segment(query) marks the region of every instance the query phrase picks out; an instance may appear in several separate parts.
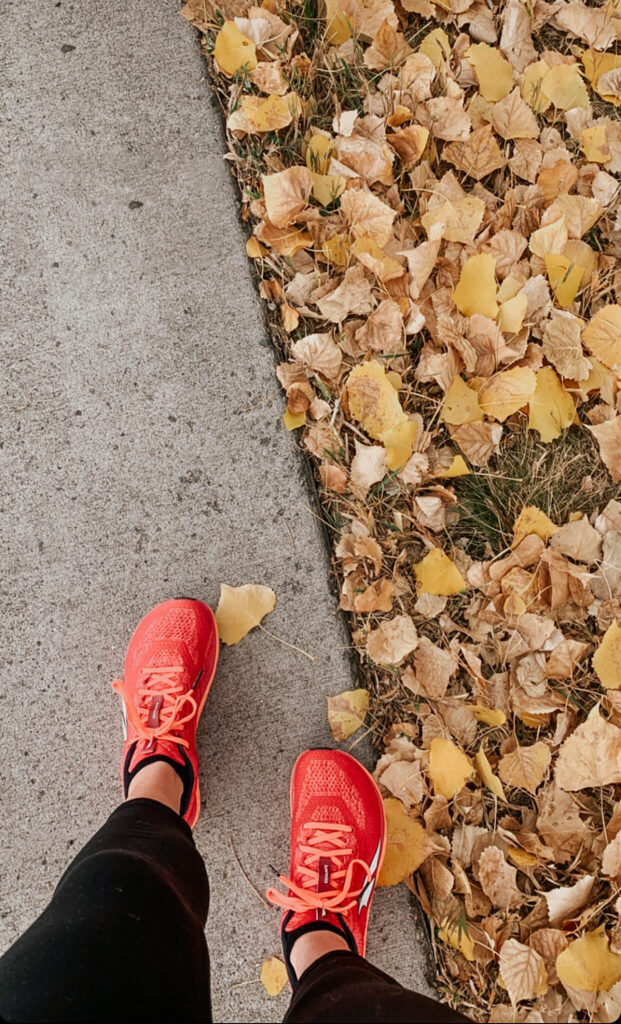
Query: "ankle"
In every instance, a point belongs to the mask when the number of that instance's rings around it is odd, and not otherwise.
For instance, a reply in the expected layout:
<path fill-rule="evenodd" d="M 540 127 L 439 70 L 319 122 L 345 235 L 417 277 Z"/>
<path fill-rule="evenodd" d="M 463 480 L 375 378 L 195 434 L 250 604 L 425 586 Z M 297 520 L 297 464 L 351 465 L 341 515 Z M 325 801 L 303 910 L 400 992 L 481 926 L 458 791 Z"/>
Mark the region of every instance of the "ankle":
<path fill-rule="evenodd" d="M 317 929 L 303 934 L 295 940 L 289 958 L 294 971 L 298 979 L 316 960 L 330 952 L 343 950 L 351 952 L 350 946 L 345 936 L 341 936 L 334 931 L 326 929 Z"/>
<path fill-rule="evenodd" d="M 156 761 L 139 768 L 129 784 L 126 800 L 145 798 L 151 799 L 161 803 L 179 814 L 184 787 L 182 780 L 176 770 L 167 761 Z"/>

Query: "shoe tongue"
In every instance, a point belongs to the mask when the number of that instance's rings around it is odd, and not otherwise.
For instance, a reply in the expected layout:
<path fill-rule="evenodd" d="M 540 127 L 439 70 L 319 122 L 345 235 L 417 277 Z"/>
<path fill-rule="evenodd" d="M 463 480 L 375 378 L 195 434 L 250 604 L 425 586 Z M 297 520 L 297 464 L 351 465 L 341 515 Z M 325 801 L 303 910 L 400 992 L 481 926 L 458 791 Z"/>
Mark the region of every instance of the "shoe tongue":
<path fill-rule="evenodd" d="M 185 762 L 179 744 L 170 741 L 157 739 L 154 741 L 150 741 L 142 739 L 137 742 L 129 767 L 130 773 L 142 762 L 146 759 L 157 758 L 164 758 L 169 761 L 173 761 L 181 766 L 185 766 Z"/>
<path fill-rule="evenodd" d="M 301 927 L 312 923 L 319 922 L 331 925 L 341 930 L 341 923 L 337 915 L 328 911 L 324 913 L 320 910 L 313 909 L 302 913 L 293 913 L 286 923 L 285 931 L 291 932 Z"/>

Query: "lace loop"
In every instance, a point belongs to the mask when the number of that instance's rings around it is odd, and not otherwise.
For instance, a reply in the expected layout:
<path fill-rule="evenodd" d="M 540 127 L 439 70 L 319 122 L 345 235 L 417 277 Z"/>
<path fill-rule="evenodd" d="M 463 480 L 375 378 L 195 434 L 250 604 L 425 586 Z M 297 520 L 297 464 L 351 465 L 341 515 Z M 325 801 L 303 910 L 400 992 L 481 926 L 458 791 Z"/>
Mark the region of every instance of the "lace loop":
<path fill-rule="evenodd" d="M 112 683 L 112 687 L 123 699 L 128 720 L 139 737 L 151 741 L 158 739 L 173 742 L 185 747 L 189 746 L 188 740 L 173 734 L 194 717 L 197 711 L 197 704 L 193 694 L 183 691 L 183 685 L 180 678 L 186 671 L 185 666 L 163 666 L 142 669 L 143 685 L 136 689 L 137 700 L 135 700 L 122 679 L 115 679 Z M 159 724 L 150 724 L 157 720 Z"/>
<path fill-rule="evenodd" d="M 344 913 L 356 905 L 356 900 L 371 877 L 371 872 L 367 862 L 357 858 L 352 859 L 353 849 L 351 845 L 351 826 L 327 822 L 309 821 L 304 824 L 304 831 L 310 833 L 299 849 L 304 856 L 298 868 L 300 885 L 285 875 L 279 875 L 279 881 L 289 891 L 285 894 L 276 889 L 270 889 L 267 893 L 268 899 L 277 906 L 300 913 L 315 909 L 323 912 Z M 319 891 L 319 860 L 329 860 L 331 889 Z M 353 874 L 358 865 L 364 872 L 364 881 L 356 889 L 353 884 Z"/>

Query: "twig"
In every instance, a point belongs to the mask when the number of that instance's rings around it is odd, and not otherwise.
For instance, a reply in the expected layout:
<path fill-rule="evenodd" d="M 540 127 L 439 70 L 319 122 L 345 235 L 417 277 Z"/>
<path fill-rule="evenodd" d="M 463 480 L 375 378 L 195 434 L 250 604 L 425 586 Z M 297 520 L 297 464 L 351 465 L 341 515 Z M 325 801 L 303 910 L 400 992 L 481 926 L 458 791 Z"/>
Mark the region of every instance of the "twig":
<path fill-rule="evenodd" d="M 249 885 L 263 904 L 268 910 L 273 909 L 269 903 L 255 886 L 251 880 L 243 867 L 234 847 L 230 833 L 228 837 L 229 842 L 232 852 L 240 870 Z"/>

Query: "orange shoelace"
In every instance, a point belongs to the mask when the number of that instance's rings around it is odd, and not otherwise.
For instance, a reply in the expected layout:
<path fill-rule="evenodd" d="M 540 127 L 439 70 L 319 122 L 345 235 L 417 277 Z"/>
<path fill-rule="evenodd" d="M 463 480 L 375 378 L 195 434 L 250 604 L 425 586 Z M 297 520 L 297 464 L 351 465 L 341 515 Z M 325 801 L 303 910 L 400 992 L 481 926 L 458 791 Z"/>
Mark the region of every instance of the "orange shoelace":
<path fill-rule="evenodd" d="M 187 670 L 182 666 L 162 666 L 162 667 L 142 669 L 142 673 L 144 685 L 137 689 L 138 702 L 135 702 L 122 679 L 115 679 L 112 683 L 112 688 L 122 696 L 128 720 L 139 737 L 151 741 L 158 739 L 171 741 L 185 747 L 189 745 L 187 740 L 173 733 L 194 717 L 197 711 L 197 703 L 192 693 L 184 692 L 179 677 Z"/>
<path fill-rule="evenodd" d="M 300 886 L 287 876 L 279 875 L 279 882 L 295 895 L 284 894 L 273 888 L 267 892 L 268 899 L 276 905 L 301 913 L 315 909 L 343 914 L 356 905 L 356 900 L 371 877 L 370 867 L 361 859 L 352 859 L 346 864 L 354 851 L 348 845 L 348 833 L 353 832 L 350 825 L 311 821 L 304 824 L 304 830 L 310 832 L 310 836 L 300 850 L 304 855 L 303 864 L 297 869 L 302 877 Z M 320 885 L 319 860 L 328 860 L 330 869 L 330 888 L 320 892 Z M 365 876 L 363 883 L 359 888 L 353 888 L 353 873 L 357 864 L 363 869 Z"/>

